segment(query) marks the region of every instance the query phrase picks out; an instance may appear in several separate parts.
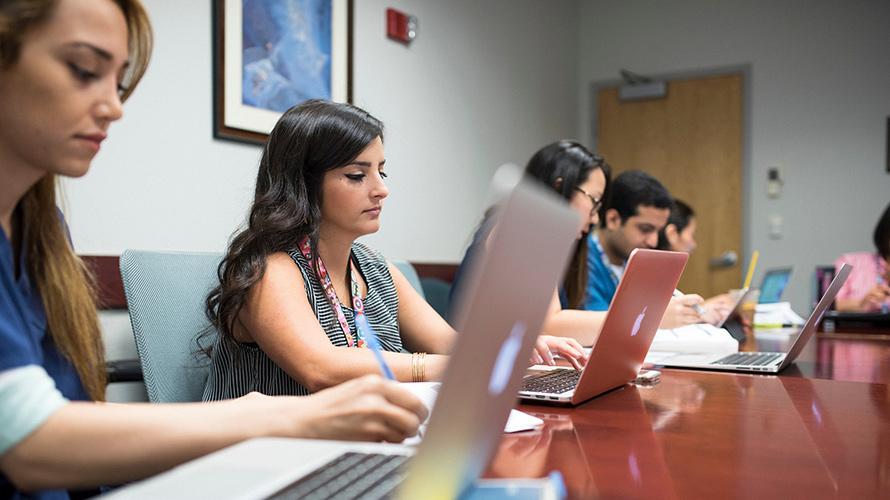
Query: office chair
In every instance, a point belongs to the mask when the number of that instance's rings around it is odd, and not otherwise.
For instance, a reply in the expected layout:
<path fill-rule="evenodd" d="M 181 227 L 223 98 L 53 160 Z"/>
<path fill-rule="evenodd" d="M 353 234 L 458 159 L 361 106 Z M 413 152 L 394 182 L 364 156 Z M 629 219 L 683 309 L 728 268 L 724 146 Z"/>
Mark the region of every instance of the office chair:
<path fill-rule="evenodd" d="M 398 268 L 407 279 L 409 282 L 421 296 L 426 299 L 420 279 L 413 265 L 409 262 L 405 260 L 390 260 L 390 262 Z"/>
<path fill-rule="evenodd" d="M 120 256 L 120 270 L 136 345 L 149 400 L 154 403 L 171 402 L 200 401 L 209 371 L 209 360 L 197 354 L 196 336 L 210 325 L 204 314 L 204 301 L 210 289 L 218 283 L 217 267 L 223 255 L 206 253 L 156 252 L 127 250 Z M 212 336 L 205 341 L 212 344 Z"/>
<path fill-rule="evenodd" d="M 813 308 L 815 306 L 824 294 L 835 275 L 836 268 L 832 265 L 817 265 L 815 269 L 814 278 L 814 294 L 812 304 Z M 829 306 L 828 310 L 835 310 L 835 304 L 834 302 Z"/>
<path fill-rule="evenodd" d="M 424 292 L 427 301 L 444 319 L 448 320 L 448 316 L 450 305 L 450 294 L 451 284 L 441 279 L 434 277 L 426 277 L 420 279 Z"/>

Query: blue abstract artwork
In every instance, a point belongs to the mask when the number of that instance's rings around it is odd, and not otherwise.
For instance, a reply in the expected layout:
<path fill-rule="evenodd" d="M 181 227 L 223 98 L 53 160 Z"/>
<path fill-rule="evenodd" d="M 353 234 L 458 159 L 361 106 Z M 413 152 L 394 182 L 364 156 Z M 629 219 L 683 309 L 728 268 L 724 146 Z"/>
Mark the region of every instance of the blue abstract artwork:
<path fill-rule="evenodd" d="M 281 113 L 303 100 L 315 98 L 332 99 L 331 75 L 332 0 L 242 0 L 243 13 L 242 104 Z"/>

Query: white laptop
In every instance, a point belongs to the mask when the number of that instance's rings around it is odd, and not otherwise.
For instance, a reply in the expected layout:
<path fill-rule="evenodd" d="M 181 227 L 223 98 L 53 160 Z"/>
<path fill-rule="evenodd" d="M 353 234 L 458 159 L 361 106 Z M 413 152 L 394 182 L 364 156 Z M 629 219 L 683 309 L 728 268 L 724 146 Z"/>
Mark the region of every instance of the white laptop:
<path fill-rule="evenodd" d="M 641 249 L 635 249 L 629 257 L 626 268 L 606 315 L 599 337 L 591 350 L 587 364 L 581 372 L 571 368 L 560 368 L 541 373 L 529 375 L 524 378 L 520 397 L 531 402 L 563 403 L 577 405 L 591 398 L 621 386 L 635 379 L 653 340 L 657 329 L 688 260 L 688 253 Z"/>
<path fill-rule="evenodd" d="M 380 498 L 394 496 L 411 499 L 454 498 L 466 493 L 484 470 L 500 440 L 536 338 L 541 329 L 553 291 L 564 270 L 579 224 L 578 215 L 560 198 L 529 181 L 521 181 L 500 205 L 497 231 L 493 232 L 472 270 L 458 302 L 458 338 L 424 437 L 418 448 L 402 445 L 274 438 L 250 440 L 184 464 L 162 474 L 114 492 L 111 498 L 239 498 Z M 527 251 L 533 242 L 535 251 Z"/>
<path fill-rule="evenodd" d="M 659 359 L 658 363 L 666 367 L 677 368 L 688 368 L 744 372 L 767 373 L 777 373 L 792 364 L 805 345 L 814 334 L 823 315 L 828 307 L 833 303 L 838 292 L 849 275 L 852 267 L 845 264 L 837 273 L 825 293 L 800 331 L 787 352 L 740 352 L 727 355 L 719 354 L 680 354 Z"/>

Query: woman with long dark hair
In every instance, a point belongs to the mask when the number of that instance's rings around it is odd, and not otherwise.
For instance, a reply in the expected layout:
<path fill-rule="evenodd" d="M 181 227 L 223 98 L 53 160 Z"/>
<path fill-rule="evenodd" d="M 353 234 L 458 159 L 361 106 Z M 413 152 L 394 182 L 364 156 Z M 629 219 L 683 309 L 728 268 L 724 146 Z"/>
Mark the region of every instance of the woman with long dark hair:
<path fill-rule="evenodd" d="M 594 154 L 578 142 L 569 140 L 560 140 L 543 147 L 535 153 L 526 165 L 525 174 L 559 195 L 579 214 L 580 218 L 576 244 L 560 287 L 555 292 L 544 328 L 545 333 L 573 338 L 585 345 L 592 345 L 599 333 L 606 312 L 581 311 L 587 287 L 587 235 L 591 227 L 599 222 L 599 211 L 608 193 L 611 169 L 602 157 Z M 458 293 L 463 270 L 468 267 L 467 256 L 473 255 L 478 247 L 484 244 L 492 228 L 492 218 L 487 214 L 477 231 L 456 276 L 452 289 L 452 295 Z M 553 363 L 552 358 L 546 354 L 539 359 L 549 364 Z"/>
<path fill-rule="evenodd" d="M 271 398 L 255 394 L 237 400 L 208 404 L 103 404 L 106 384 L 103 350 L 90 275 L 71 247 L 64 220 L 56 206 L 56 178 L 84 176 L 113 122 L 122 117 L 122 102 L 129 96 L 147 67 L 153 38 L 147 16 L 139 0 L 6 0 L 0 3 L 0 182 L 0 464 L 0 498 L 68 498 L 67 489 L 82 489 L 137 480 L 250 437 L 270 436 L 400 441 L 416 432 L 427 411 L 412 394 L 378 377 L 369 377 L 308 397 Z"/>
<path fill-rule="evenodd" d="M 211 349 L 212 367 L 204 395 L 205 401 L 235 397 L 254 390 L 267 394 L 307 394 L 380 369 L 371 353 L 363 348 L 366 336 L 356 319 L 363 316 L 379 338 L 385 358 L 399 381 L 441 380 L 456 333 L 411 286 L 401 272 L 378 253 L 355 239 L 378 231 L 387 194 L 382 122 L 353 105 L 314 100 L 299 105 L 285 112 L 271 133 L 260 162 L 255 197 L 246 227 L 236 234 L 219 269 L 220 284 L 207 297 L 207 314 L 219 334 Z M 554 349 L 573 359 L 584 359 L 583 351 L 561 338 L 543 337 L 540 350 Z"/>

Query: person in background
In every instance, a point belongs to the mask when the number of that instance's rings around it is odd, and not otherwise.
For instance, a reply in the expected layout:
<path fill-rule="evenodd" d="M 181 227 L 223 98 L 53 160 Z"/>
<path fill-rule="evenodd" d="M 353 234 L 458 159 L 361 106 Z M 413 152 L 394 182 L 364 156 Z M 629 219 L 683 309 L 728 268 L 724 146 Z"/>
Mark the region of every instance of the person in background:
<path fill-rule="evenodd" d="M 674 198 L 667 224 L 659 233 L 657 249 L 691 253 L 698 247 L 695 238 L 697 223 L 694 211 L 691 206 L 681 200 Z M 731 313 L 733 302 L 728 294 L 721 294 L 705 300 L 703 306 L 706 313 L 703 317 L 704 321 L 715 324 L 719 323 L 725 316 Z"/>
<path fill-rule="evenodd" d="M 137 480 L 248 438 L 266 436 L 400 441 L 415 434 L 428 412 L 420 401 L 396 384 L 368 376 L 307 397 L 268 397 L 256 394 L 223 403 L 161 404 L 104 404 L 106 378 L 102 343 L 91 278 L 71 246 L 64 220 L 56 205 L 56 178 L 84 176 L 112 124 L 123 116 L 122 103 L 131 94 L 147 67 L 152 43 L 150 23 L 139 0 L 8 0 L 0 3 L 0 154 L 0 422 L 0 498 L 69 498 L 68 490 L 80 490 Z"/>
<path fill-rule="evenodd" d="M 396 379 L 406 382 L 442 380 L 456 333 L 418 293 L 399 270 L 379 253 L 355 240 L 378 231 L 389 190 L 385 179 L 397 168 L 386 164 L 382 123 L 365 111 L 349 104 L 311 100 L 285 111 L 272 131 L 260 161 L 254 200 L 246 226 L 235 235 L 219 269 L 220 283 L 207 297 L 207 315 L 219 333 L 211 350 L 211 372 L 205 388 L 204 400 L 233 398 L 254 390 L 267 394 L 308 394 L 369 373 L 379 373 L 380 367 L 365 343 L 371 326 Z M 548 354 L 552 349 L 582 365 L 586 356 L 581 348 L 566 339 L 542 335 L 537 349 Z"/>
<path fill-rule="evenodd" d="M 844 254 L 835 261 L 835 268 L 839 269 L 844 263 L 851 265 L 853 269 L 849 277 L 837 295 L 836 306 L 837 311 L 866 312 L 879 312 L 890 313 L 890 204 L 888 204 L 878 221 L 874 230 L 873 237 L 875 252 L 860 252 Z"/>
<path fill-rule="evenodd" d="M 597 225 L 599 209 L 608 192 L 611 169 L 603 158 L 590 152 L 580 143 L 569 140 L 561 140 L 545 146 L 536 152 L 526 165 L 525 174 L 562 197 L 578 213 L 580 218 L 575 248 L 560 286 L 554 293 L 547 319 L 543 327 L 545 333 L 573 338 L 584 345 L 592 345 L 599 333 L 605 313 L 580 310 L 583 305 L 586 294 L 587 268 L 587 235 L 591 227 Z M 470 266 L 470 260 L 485 243 L 493 228 L 494 219 L 489 211 L 476 231 L 454 278 L 451 289 L 452 297 L 459 293 L 463 275 Z"/>
<path fill-rule="evenodd" d="M 659 231 L 657 248 L 661 250 L 668 250 L 688 253 L 692 253 L 697 247 L 697 243 L 695 239 L 695 234 L 697 227 L 697 223 L 694 210 L 686 203 L 674 197 L 670 212 L 666 225 Z"/>
<path fill-rule="evenodd" d="M 673 200 L 668 191 L 657 179 L 642 171 L 631 170 L 622 173 L 615 178 L 608 201 L 603 208 L 599 228 L 589 236 L 589 250 L 587 262 L 588 273 L 587 296 L 583 308 L 592 311 L 607 310 L 614 295 L 631 252 L 637 248 L 657 248 L 658 234 L 667 224 Z M 661 328 L 672 328 L 704 321 L 693 307 L 702 303 L 704 299 L 694 294 L 673 297 L 661 322 Z"/>

